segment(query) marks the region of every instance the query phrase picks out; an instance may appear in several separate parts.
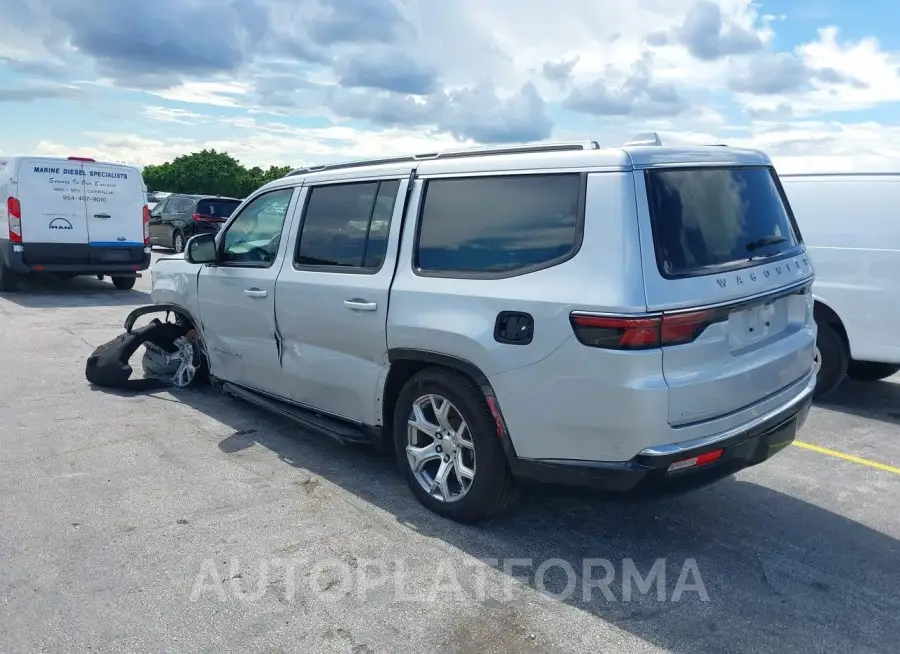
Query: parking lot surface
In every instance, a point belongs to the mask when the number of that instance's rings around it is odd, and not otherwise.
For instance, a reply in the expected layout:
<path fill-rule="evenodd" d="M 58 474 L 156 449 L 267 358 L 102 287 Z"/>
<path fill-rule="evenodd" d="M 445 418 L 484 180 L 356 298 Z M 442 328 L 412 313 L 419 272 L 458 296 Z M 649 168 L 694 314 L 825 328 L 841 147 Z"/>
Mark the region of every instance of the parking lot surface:
<path fill-rule="evenodd" d="M 828 402 L 815 407 L 795 446 L 760 466 L 690 495 L 651 503 L 616 503 L 571 490 L 529 489 L 511 514 L 476 527 L 461 526 L 433 515 L 414 500 L 388 457 L 334 444 L 209 389 L 127 395 L 92 389 L 83 378 L 84 362 L 94 347 L 120 333 L 123 319 L 133 306 L 149 303 L 149 273 L 130 291 L 115 291 L 109 281 L 30 279 L 22 293 L 0 297 L 0 651 L 5 652 L 478 652 L 895 652 L 900 638 L 900 380 L 843 386 Z"/>

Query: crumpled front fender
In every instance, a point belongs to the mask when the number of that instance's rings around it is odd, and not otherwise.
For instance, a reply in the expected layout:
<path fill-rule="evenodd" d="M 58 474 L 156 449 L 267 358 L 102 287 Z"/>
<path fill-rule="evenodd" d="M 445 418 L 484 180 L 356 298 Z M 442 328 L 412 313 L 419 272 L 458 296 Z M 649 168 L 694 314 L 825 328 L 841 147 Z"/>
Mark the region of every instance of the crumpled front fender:
<path fill-rule="evenodd" d="M 124 325 L 126 332 L 130 333 L 137 319 L 142 316 L 153 313 L 177 313 L 189 319 L 195 327 L 199 327 L 199 323 L 194 318 L 189 311 L 178 305 L 169 303 L 162 303 L 160 304 L 148 305 L 134 309 L 133 311 L 129 313 L 125 320 Z"/>

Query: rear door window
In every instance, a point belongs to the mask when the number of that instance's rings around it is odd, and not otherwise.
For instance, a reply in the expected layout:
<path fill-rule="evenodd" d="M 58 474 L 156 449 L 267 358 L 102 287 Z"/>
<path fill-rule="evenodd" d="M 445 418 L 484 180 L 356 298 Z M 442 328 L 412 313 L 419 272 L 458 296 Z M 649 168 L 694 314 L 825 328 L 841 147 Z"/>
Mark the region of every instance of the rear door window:
<path fill-rule="evenodd" d="M 763 167 L 726 168 L 654 169 L 646 171 L 647 193 L 658 266 L 663 277 L 674 278 L 720 272 L 724 269 L 735 269 L 758 264 L 758 259 L 797 253 L 801 238 L 772 168 Z"/>

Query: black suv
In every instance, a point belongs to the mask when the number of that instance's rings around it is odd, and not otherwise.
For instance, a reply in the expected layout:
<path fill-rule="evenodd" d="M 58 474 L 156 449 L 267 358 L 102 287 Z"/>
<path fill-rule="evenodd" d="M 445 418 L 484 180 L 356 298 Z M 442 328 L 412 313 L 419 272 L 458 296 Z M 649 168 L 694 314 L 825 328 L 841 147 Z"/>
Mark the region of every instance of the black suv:
<path fill-rule="evenodd" d="M 170 248 L 178 252 L 183 252 L 186 241 L 195 234 L 209 232 L 217 232 L 243 200 L 233 198 L 204 195 L 187 195 L 173 194 L 161 200 L 150 212 L 149 228 L 151 245 L 155 245 Z"/>

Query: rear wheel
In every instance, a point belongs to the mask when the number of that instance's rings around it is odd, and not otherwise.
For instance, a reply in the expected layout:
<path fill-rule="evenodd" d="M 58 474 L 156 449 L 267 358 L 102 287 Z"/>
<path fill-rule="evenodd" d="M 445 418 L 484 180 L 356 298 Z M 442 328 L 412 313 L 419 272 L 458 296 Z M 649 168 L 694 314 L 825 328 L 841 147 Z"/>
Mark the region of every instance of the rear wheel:
<path fill-rule="evenodd" d="M 18 274 L 13 271 L 0 260 L 0 292 L 15 292 L 18 287 Z"/>
<path fill-rule="evenodd" d="M 900 371 L 900 365 L 876 362 L 852 361 L 848 364 L 847 375 L 854 380 L 863 381 L 878 381 L 890 377 Z"/>
<path fill-rule="evenodd" d="M 176 253 L 180 253 L 184 252 L 185 243 L 185 239 L 184 234 L 180 231 L 176 230 L 173 235 L 173 243 L 172 245 L 173 249 Z"/>
<path fill-rule="evenodd" d="M 512 505 L 517 496 L 517 490 L 496 431 L 496 426 L 481 389 L 469 378 L 443 368 L 429 368 L 418 373 L 409 380 L 401 391 L 394 411 L 394 437 L 397 460 L 410 488 L 419 501 L 434 512 L 458 522 L 472 523 L 500 512 Z"/>
<path fill-rule="evenodd" d="M 820 396 L 833 391 L 840 383 L 847 372 L 849 363 L 849 354 L 843 339 L 836 329 L 829 323 L 819 323 L 815 355 L 816 382 L 815 395 Z"/>
<path fill-rule="evenodd" d="M 112 277 L 112 282 L 115 288 L 119 290 L 129 290 L 133 288 L 136 282 L 136 277 Z"/>

